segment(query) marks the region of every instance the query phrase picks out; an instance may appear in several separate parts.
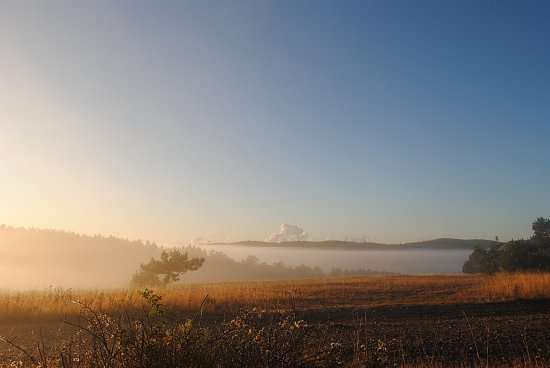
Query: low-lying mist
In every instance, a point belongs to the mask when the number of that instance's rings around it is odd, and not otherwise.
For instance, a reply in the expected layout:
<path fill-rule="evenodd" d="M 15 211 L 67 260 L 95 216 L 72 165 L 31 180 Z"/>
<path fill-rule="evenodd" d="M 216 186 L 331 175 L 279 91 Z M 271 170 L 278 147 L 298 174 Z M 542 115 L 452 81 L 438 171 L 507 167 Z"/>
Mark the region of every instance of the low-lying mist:
<path fill-rule="evenodd" d="M 79 235 L 61 231 L 15 228 L 0 226 L 0 289 L 38 289 L 54 287 L 77 288 L 108 288 L 127 287 L 132 276 L 140 264 L 160 255 L 163 248 L 151 242 L 134 241 L 113 237 Z M 306 278 L 360 274 L 367 275 L 385 272 L 404 273 L 458 273 L 471 250 L 466 249 L 440 250 L 421 249 L 401 250 L 343 250 L 296 247 L 259 247 L 225 244 L 182 248 L 192 256 L 204 257 L 207 262 L 198 270 L 182 275 L 181 280 L 185 282 Z"/>
<path fill-rule="evenodd" d="M 16 289 L 58 287 L 56 286 L 79 288 L 108 287 L 119 287 L 127 283 L 133 272 L 138 268 L 140 263 L 145 261 L 151 257 L 157 257 L 162 250 L 157 245 L 148 242 L 134 241 L 112 237 L 82 235 L 60 231 L 18 228 L 13 228 L 2 226 L 0 230 L 0 288 Z"/>
<path fill-rule="evenodd" d="M 281 262 L 290 266 L 298 266 L 304 264 L 310 266 L 318 266 L 324 271 L 329 271 L 333 268 L 364 269 L 410 274 L 453 273 L 461 273 L 463 263 L 471 252 L 471 249 L 432 249 L 418 248 L 391 250 L 337 249 L 324 249 L 305 247 L 271 247 L 224 244 L 222 245 L 213 244 L 199 246 L 208 251 L 220 251 L 226 254 L 232 259 L 243 260 L 251 254 L 258 258 L 260 262 L 270 263 Z"/>

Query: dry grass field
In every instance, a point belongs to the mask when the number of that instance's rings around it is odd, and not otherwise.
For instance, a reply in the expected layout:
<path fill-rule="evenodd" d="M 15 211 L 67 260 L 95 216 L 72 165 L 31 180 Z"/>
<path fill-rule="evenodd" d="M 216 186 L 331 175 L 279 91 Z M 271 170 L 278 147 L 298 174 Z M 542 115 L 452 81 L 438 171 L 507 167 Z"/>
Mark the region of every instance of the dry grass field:
<path fill-rule="evenodd" d="M 395 305 L 431 305 L 498 302 L 517 300 L 538 300 L 550 298 L 550 273 L 521 273 L 520 274 L 474 275 L 369 276 L 322 279 L 192 284 L 182 284 L 154 291 L 163 297 L 163 303 L 169 310 L 189 312 L 201 308 L 205 312 L 229 312 L 252 307 L 268 310 L 283 310 L 298 306 L 303 310 L 323 310 L 327 308 L 366 308 Z M 79 314 L 79 308 L 73 301 L 82 301 L 106 312 L 114 312 L 123 309 L 141 308 L 142 301 L 136 290 L 122 289 L 83 290 L 51 288 L 45 290 L 11 291 L 0 292 L 0 322 L 5 323 L 10 321 L 58 318 Z"/>
<path fill-rule="evenodd" d="M 456 366 L 545 366 L 550 360 L 550 297 L 550 273 L 531 273 L 527 274 L 466 275 L 376 276 L 284 281 L 183 284 L 154 291 L 167 316 L 196 319 L 198 314 L 205 326 L 214 326 L 222 321 L 231 321 L 250 310 L 272 316 L 292 315 L 297 326 L 303 321 L 318 327 L 315 333 L 331 346 L 348 346 L 352 353 L 337 366 L 390 366 L 433 367 Z M 32 351 L 40 352 L 38 338 L 54 352 L 57 342 L 75 333 L 79 329 L 63 324 L 62 320 L 78 323 L 83 304 L 106 316 L 131 315 L 148 310 L 150 303 L 135 290 L 79 290 L 50 288 L 45 290 L 0 292 L 0 334 Z M 12 345 L 0 342 L 4 357 L 18 356 L 22 363 L 26 361 Z M 254 317 L 260 324 L 267 323 L 265 319 Z M 366 345 L 371 350 L 361 352 Z"/>

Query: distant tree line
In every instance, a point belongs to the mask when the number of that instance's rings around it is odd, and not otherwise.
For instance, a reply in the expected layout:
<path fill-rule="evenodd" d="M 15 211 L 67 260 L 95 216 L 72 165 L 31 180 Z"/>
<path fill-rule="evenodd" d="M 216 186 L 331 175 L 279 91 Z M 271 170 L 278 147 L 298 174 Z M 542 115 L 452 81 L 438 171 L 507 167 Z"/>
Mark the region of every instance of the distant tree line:
<path fill-rule="evenodd" d="M 497 272 L 540 271 L 550 271 L 550 219 L 539 217 L 532 223 L 533 235 L 530 239 L 513 240 L 505 243 L 499 243 L 494 245 L 487 249 L 479 247 L 475 247 L 470 255 L 468 260 L 463 264 L 463 273 L 482 273 L 491 274 Z"/>
<path fill-rule="evenodd" d="M 128 278 L 140 263 L 152 257 L 159 257 L 163 248 L 152 242 L 119 238 L 114 236 L 88 235 L 58 230 L 18 227 L 0 225 L 0 287 L 19 288 L 39 288 L 49 285 L 78 288 L 119 287 L 127 284 Z"/>
<path fill-rule="evenodd" d="M 239 261 L 231 258 L 223 252 L 215 251 L 207 251 L 203 249 L 191 246 L 187 246 L 169 251 L 164 251 L 160 259 L 152 259 L 147 263 L 142 264 L 133 277 L 130 284 L 132 287 L 155 286 L 167 285 L 173 281 L 194 282 L 210 282 L 248 280 L 270 280 L 349 276 L 362 275 L 369 275 L 394 274 L 388 272 L 363 269 L 332 268 L 328 273 L 317 266 L 309 266 L 305 265 L 291 266 L 281 262 L 269 264 L 262 262 L 254 255 L 250 255 L 246 258 Z"/>

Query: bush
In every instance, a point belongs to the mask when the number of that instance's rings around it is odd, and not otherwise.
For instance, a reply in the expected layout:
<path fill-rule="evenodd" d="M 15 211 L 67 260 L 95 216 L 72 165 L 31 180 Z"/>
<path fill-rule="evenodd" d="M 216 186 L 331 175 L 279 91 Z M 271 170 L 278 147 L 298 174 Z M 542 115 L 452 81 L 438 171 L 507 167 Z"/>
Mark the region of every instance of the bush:
<path fill-rule="evenodd" d="M 140 292 L 144 302 L 142 310 L 132 315 L 126 312 L 117 317 L 109 315 L 80 302 L 82 323 L 64 322 L 77 328 L 78 332 L 61 343 L 60 351 L 48 356 L 42 342 L 38 342 L 38 353 L 34 355 L 18 347 L 34 366 L 90 367 L 131 368 L 138 367 L 165 368 L 190 367 L 334 367 L 349 363 L 355 358 L 351 342 L 347 345 L 333 342 L 328 336 L 298 317 L 298 313 L 269 313 L 255 309 L 245 310 L 227 321 L 208 326 L 204 325 L 198 312 L 193 318 L 173 319 L 168 316 L 162 303 L 162 297 L 147 289 Z M 16 346 L 13 342 L 7 341 L 11 346 Z"/>

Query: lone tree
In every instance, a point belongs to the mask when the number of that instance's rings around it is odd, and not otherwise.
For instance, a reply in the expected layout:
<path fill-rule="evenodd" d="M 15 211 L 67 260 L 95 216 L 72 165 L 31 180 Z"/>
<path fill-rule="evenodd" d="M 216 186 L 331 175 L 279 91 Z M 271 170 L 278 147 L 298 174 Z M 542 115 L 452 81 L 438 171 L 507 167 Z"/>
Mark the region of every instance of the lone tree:
<path fill-rule="evenodd" d="M 188 253 L 183 253 L 178 249 L 173 249 L 168 251 L 164 250 L 159 260 L 152 258 L 146 263 L 140 265 L 140 269 L 134 274 L 131 281 L 131 285 L 136 287 L 141 286 L 164 286 L 173 281 L 178 281 L 181 274 L 186 272 L 196 270 L 202 266 L 205 260 L 204 258 L 189 258 Z"/>

